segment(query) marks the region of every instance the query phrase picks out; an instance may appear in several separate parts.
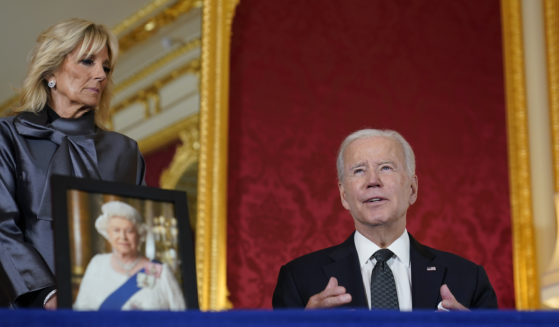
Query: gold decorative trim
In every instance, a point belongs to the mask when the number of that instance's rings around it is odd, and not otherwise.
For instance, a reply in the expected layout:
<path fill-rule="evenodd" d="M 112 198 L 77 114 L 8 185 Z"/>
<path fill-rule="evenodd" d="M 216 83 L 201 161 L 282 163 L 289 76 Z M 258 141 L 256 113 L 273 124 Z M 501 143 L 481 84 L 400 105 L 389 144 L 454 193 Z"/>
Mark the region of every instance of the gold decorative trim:
<path fill-rule="evenodd" d="M 198 74 L 200 69 L 200 59 L 196 58 L 177 68 L 170 73 L 156 80 L 150 85 L 138 91 L 134 94 L 111 107 L 110 111 L 111 115 L 111 118 L 117 113 L 127 108 L 134 103 L 141 102 L 145 104 L 144 118 L 148 118 L 152 115 L 149 104 L 152 103 L 155 105 L 155 109 L 154 113 L 157 114 L 161 112 L 159 101 L 159 92 L 161 88 L 182 76 L 189 73 Z M 112 120 L 108 124 L 112 126 Z"/>
<path fill-rule="evenodd" d="M 126 51 L 135 45 L 149 38 L 157 32 L 163 27 L 175 21 L 179 17 L 189 11 L 193 8 L 200 4 L 200 0 L 180 0 L 165 9 L 156 15 L 134 28 L 129 32 L 119 38 L 119 45 L 120 51 L 124 52 Z"/>
<path fill-rule="evenodd" d="M 539 276 L 537 266 L 532 209 L 530 165 L 525 81 L 521 0 L 501 0 L 501 11 L 503 31 L 503 50 L 505 77 L 509 168 L 511 208 L 513 237 L 513 261 L 516 308 L 520 310 L 540 309 L 540 299 Z"/>
<path fill-rule="evenodd" d="M 181 56 L 196 48 L 200 47 L 201 43 L 200 39 L 194 39 L 172 51 L 160 58 L 150 64 L 146 67 L 116 85 L 113 92 L 116 94 L 127 88 L 132 85 L 142 80 L 171 62 L 172 61 Z"/>
<path fill-rule="evenodd" d="M 178 134 L 181 144 L 177 147 L 170 165 L 161 174 L 159 182 L 160 187 L 171 189 L 179 189 L 187 192 L 188 208 L 191 226 L 195 231 L 197 218 L 197 190 L 199 155 L 200 148 L 199 133 L 199 114 L 194 114 L 182 122 L 179 127 Z M 177 134 L 173 134 L 174 137 L 176 140 Z"/>
<path fill-rule="evenodd" d="M 130 29 L 135 25 L 139 24 L 141 21 L 145 19 L 150 15 L 159 10 L 168 4 L 172 0 L 155 0 L 149 4 L 120 23 L 112 29 L 113 33 L 119 38 L 123 32 Z"/>
<path fill-rule="evenodd" d="M 162 173 L 160 179 L 160 184 L 162 188 L 175 188 L 187 167 L 193 163 L 198 161 L 200 147 L 199 134 L 199 114 L 196 114 L 189 117 L 177 125 L 177 132 L 168 136 L 173 136 L 174 138 L 169 140 L 177 139 L 177 135 L 183 143 L 177 149 L 170 165 Z"/>
<path fill-rule="evenodd" d="M 547 69 L 548 87 L 549 109 L 551 136 L 551 144 L 555 199 L 556 220 L 559 224 L 559 216 L 558 212 L 559 208 L 559 117 L 559 4 L 557 0 L 544 0 L 543 4 L 544 8 L 544 16 L 546 40 Z M 546 293 L 546 288 L 556 283 L 559 278 L 559 270 L 557 270 L 559 259 L 559 253 L 558 249 L 559 241 L 559 226 L 556 226 L 558 232 L 556 235 L 556 247 L 549 267 L 542 278 L 542 283 L 544 287 L 542 290 L 543 297 L 542 302 L 548 308 L 559 308 L 559 296 L 555 296 L 549 297 Z"/>
<path fill-rule="evenodd" d="M 548 85 L 551 130 L 552 134 L 552 164 L 554 168 L 554 188 L 555 192 L 559 192 L 559 3 L 555 0 L 544 0 L 544 9 L 547 59 Z"/>
<path fill-rule="evenodd" d="M 200 151 L 198 189 L 198 210 L 197 215 L 198 223 L 196 237 L 196 255 L 200 310 L 224 310 L 232 307 L 227 298 L 226 267 L 226 218 L 227 166 L 229 67 L 231 24 L 236 6 L 240 0 L 204 0 L 203 12 L 201 88 L 200 133 L 201 147 Z"/>
<path fill-rule="evenodd" d="M 167 144 L 175 140 L 179 139 L 181 132 L 190 130 L 193 124 L 198 126 L 199 122 L 199 114 L 194 115 L 190 116 L 179 122 L 167 127 L 163 130 L 157 133 L 138 142 L 139 147 L 142 154 L 147 155 L 152 151 L 156 150 L 162 146 Z M 169 181 L 162 181 L 162 187 L 169 187 L 164 185 L 176 185 Z M 192 145 L 199 147 L 199 142 L 198 145 Z"/>

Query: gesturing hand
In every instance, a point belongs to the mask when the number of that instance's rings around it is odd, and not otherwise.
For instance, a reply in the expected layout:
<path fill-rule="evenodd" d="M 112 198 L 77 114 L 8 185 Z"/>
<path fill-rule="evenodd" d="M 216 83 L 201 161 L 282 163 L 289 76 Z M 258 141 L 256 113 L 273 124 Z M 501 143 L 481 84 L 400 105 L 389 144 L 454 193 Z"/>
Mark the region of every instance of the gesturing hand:
<path fill-rule="evenodd" d="M 58 296 L 54 295 L 45 303 L 44 308 L 48 310 L 55 310 L 57 307 L 57 297 Z"/>
<path fill-rule="evenodd" d="M 465 307 L 465 306 L 458 302 L 446 284 L 443 284 L 440 289 L 440 292 L 442 300 L 440 304 L 445 309 L 448 311 L 469 311 L 469 309 Z M 439 311 L 445 311 L 440 309 L 439 309 Z"/>
<path fill-rule="evenodd" d="M 305 308 L 307 309 L 328 308 L 335 307 L 351 302 L 352 298 L 350 294 L 346 292 L 345 287 L 338 285 L 338 281 L 335 277 L 331 277 L 328 282 L 326 288 L 321 292 L 314 295 L 310 297 L 308 302 Z"/>

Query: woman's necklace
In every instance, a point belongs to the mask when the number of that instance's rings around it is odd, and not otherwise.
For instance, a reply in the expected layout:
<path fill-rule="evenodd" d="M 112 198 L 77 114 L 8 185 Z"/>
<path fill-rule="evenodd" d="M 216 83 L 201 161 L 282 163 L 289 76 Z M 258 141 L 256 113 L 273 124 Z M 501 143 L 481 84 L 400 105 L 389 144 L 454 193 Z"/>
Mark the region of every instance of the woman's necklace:
<path fill-rule="evenodd" d="M 141 259 L 140 256 L 137 256 L 137 257 L 133 262 L 129 263 L 124 263 L 117 255 L 113 255 L 116 260 L 116 262 L 121 269 L 125 272 L 127 276 L 131 276 L 130 275 L 131 270 L 135 267 L 140 260 Z"/>

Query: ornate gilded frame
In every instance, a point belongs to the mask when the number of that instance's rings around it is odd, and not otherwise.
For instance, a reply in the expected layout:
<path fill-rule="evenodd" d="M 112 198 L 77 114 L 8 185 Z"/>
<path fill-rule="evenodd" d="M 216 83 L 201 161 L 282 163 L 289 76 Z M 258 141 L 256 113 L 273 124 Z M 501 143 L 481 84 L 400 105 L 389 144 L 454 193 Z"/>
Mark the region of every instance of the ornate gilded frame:
<path fill-rule="evenodd" d="M 554 172 L 554 189 L 556 193 L 559 192 L 559 2 L 556 0 L 544 0 L 545 29 L 546 33 L 547 59 L 548 82 L 549 96 L 550 116 L 552 136 L 552 152 Z"/>
<path fill-rule="evenodd" d="M 195 251 L 197 267 L 199 298 L 200 310 L 222 310 L 232 307 L 227 298 L 226 259 L 226 215 L 228 119 L 229 62 L 231 26 L 235 8 L 240 0 L 204 0 L 203 5 L 201 85 L 200 92 L 200 145 L 198 183 L 198 197 L 196 243 Z"/>
<path fill-rule="evenodd" d="M 507 128 L 511 208 L 513 237 L 513 254 L 514 284 L 516 303 L 516 308 L 520 310 L 540 309 L 540 294 L 532 211 L 530 165 L 528 133 L 524 60 L 521 0 L 501 0 L 501 11 L 503 31 L 503 48 L 506 96 Z"/>
<path fill-rule="evenodd" d="M 557 280 L 557 268 L 559 264 L 559 252 L 557 247 L 559 244 L 559 148 L 559 1 L 555 0 L 543 0 L 544 12 L 545 31 L 546 47 L 546 56 L 548 87 L 549 114 L 551 134 L 551 147 L 554 189 L 555 195 L 556 225 L 557 230 L 556 241 L 557 242 L 551 266 L 553 271 L 551 275 L 553 279 Z M 545 305 L 555 308 L 559 307 L 558 296 L 553 299 L 542 299 Z M 546 281 L 544 276 L 543 283 L 545 288 Z"/>

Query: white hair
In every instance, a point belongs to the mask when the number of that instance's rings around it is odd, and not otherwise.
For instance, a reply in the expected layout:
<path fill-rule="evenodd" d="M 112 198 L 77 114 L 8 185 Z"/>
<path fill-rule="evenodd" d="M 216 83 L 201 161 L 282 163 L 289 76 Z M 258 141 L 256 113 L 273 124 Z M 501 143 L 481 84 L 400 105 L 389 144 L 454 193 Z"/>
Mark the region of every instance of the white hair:
<path fill-rule="evenodd" d="M 128 220 L 134 224 L 138 233 L 140 237 L 140 241 L 144 241 L 143 240 L 147 231 L 146 225 L 142 223 L 142 219 L 138 211 L 133 207 L 123 202 L 119 201 L 111 201 L 102 205 L 101 209 L 103 213 L 95 220 L 95 227 L 99 234 L 101 234 L 104 238 L 108 240 L 108 236 L 107 229 L 109 222 L 110 218 L 116 217 L 123 218 Z"/>
<path fill-rule="evenodd" d="M 346 147 L 355 140 L 372 137 L 385 137 L 390 138 L 400 143 L 403 149 L 406 168 L 407 172 L 410 177 L 415 175 L 415 156 L 411 147 L 401 134 L 393 130 L 367 129 L 363 129 L 354 132 L 347 136 L 342 143 L 338 152 L 336 164 L 337 168 L 338 180 L 342 181 L 344 176 L 343 172 L 344 166 L 344 161 L 343 157 Z"/>

